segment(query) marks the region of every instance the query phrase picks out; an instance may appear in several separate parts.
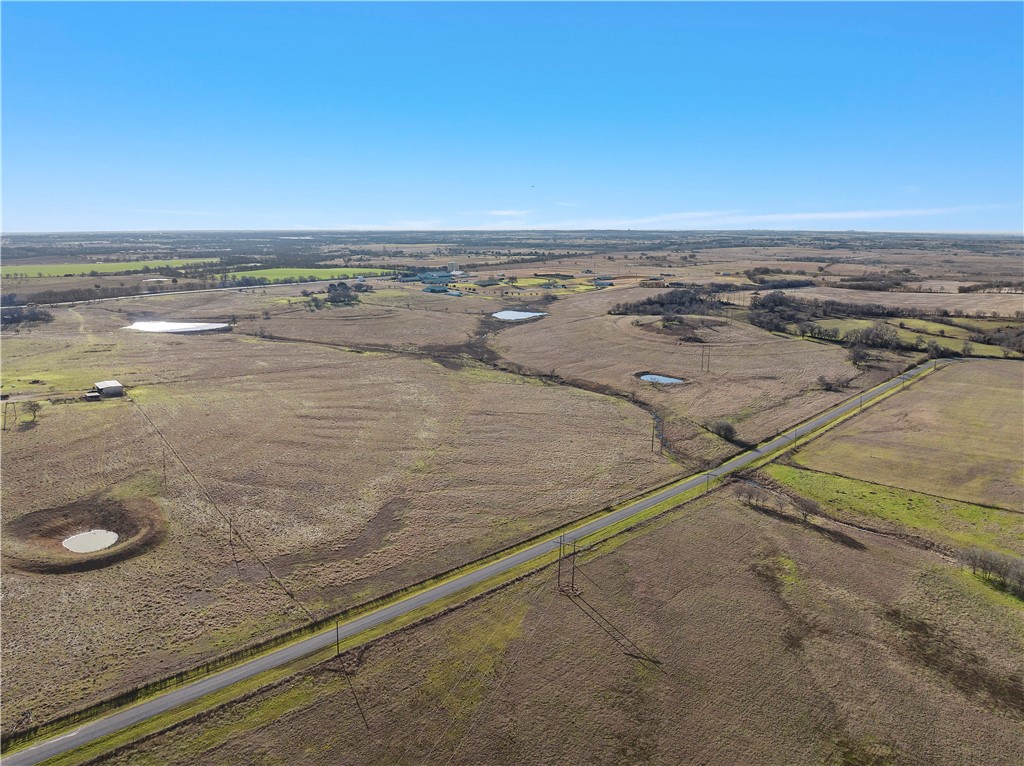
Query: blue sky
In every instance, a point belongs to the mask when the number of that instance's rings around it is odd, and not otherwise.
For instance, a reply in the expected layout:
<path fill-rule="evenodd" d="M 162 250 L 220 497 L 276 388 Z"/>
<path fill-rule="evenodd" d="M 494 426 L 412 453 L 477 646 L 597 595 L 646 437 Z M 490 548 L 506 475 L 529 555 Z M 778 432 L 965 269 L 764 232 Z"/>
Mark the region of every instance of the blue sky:
<path fill-rule="evenodd" d="M 1017 3 L 810 4 L 298 3 L 4 3 L 2 7 L 3 230 L 7 231 L 311 228 L 433 228 L 836 229 L 940 231 L 1020 231 L 1024 225 L 1024 5 Z"/>

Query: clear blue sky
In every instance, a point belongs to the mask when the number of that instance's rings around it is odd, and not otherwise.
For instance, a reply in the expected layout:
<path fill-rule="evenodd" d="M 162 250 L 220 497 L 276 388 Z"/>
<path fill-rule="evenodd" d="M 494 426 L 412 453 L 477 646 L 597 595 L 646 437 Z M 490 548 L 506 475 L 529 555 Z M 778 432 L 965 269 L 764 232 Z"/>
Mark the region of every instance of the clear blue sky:
<path fill-rule="evenodd" d="M 69 4 L 4 2 L 2 9 L 3 226 L 5 231 L 314 228 L 742 228 L 950 231 L 1020 231 L 1024 225 L 1024 16 L 1022 3 L 715 4 L 267 3 Z"/>

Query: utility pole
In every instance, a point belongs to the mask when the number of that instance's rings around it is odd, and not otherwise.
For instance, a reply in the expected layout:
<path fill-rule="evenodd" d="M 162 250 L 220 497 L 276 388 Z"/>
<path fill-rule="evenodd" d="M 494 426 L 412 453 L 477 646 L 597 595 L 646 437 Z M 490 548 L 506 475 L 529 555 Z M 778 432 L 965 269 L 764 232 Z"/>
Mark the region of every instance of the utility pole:
<path fill-rule="evenodd" d="M 562 588 L 561 581 L 562 583 L 562 577 L 561 573 L 564 543 L 564 534 L 559 536 L 559 551 L 557 563 L 557 588 L 560 592 Z"/>
<path fill-rule="evenodd" d="M 573 543 L 572 562 L 570 585 L 570 589 L 573 594 L 578 593 L 575 583 L 576 563 L 577 547 L 577 543 L 574 539 Z"/>
<path fill-rule="evenodd" d="M 340 656 L 340 621 L 336 619 L 336 656 Z"/>

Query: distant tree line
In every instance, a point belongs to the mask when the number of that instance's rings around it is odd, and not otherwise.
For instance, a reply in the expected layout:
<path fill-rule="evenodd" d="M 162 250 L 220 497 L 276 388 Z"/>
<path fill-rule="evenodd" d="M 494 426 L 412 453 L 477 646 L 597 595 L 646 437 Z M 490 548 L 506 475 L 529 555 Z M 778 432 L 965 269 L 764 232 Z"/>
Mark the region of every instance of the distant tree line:
<path fill-rule="evenodd" d="M 1020 281 L 994 281 L 968 285 L 962 285 L 957 287 L 958 293 L 970 293 L 994 291 L 1024 292 L 1024 282 Z"/>
<path fill-rule="evenodd" d="M 0 309 L 0 325 L 6 328 L 12 326 L 25 323 L 42 322 L 48 322 L 52 321 L 52 314 L 45 310 L 35 306 L 8 306 Z"/>

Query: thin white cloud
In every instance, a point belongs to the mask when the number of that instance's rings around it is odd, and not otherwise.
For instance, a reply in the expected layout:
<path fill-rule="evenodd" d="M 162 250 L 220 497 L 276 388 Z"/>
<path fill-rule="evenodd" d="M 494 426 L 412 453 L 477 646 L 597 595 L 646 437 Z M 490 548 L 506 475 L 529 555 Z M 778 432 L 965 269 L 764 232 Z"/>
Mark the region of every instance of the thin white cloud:
<path fill-rule="evenodd" d="M 747 213 L 743 211 L 697 211 L 662 214 L 642 217 L 568 220 L 536 225 L 529 228 L 554 229 L 599 229 L 648 228 L 656 225 L 668 228 L 679 226 L 690 228 L 715 228 L 747 225 L 757 227 L 762 224 L 794 224 L 827 221 L 843 222 L 848 221 L 864 221 L 949 215 L 1008 207 L 1005 205 L 973 205 L 929 208 L 883 209 L 766 213 Z"/>
<path fill-rule="evenodd" d="M 220 213 L 208 211 L 183 210 L 163 209 L 121 209 L 116 212 L 168 215 L 176 216 L 183 215 L 208 216 L 214 216 L 221 215 Z"/>
<path fill-rule="evenodd" d="M 499 210 L 489 210 L 486 214 L 491 216 L 506 217 L 519 217 L 528 215 L 532 212 L 531 210 L 511 209 L 503 209 Z"/>

